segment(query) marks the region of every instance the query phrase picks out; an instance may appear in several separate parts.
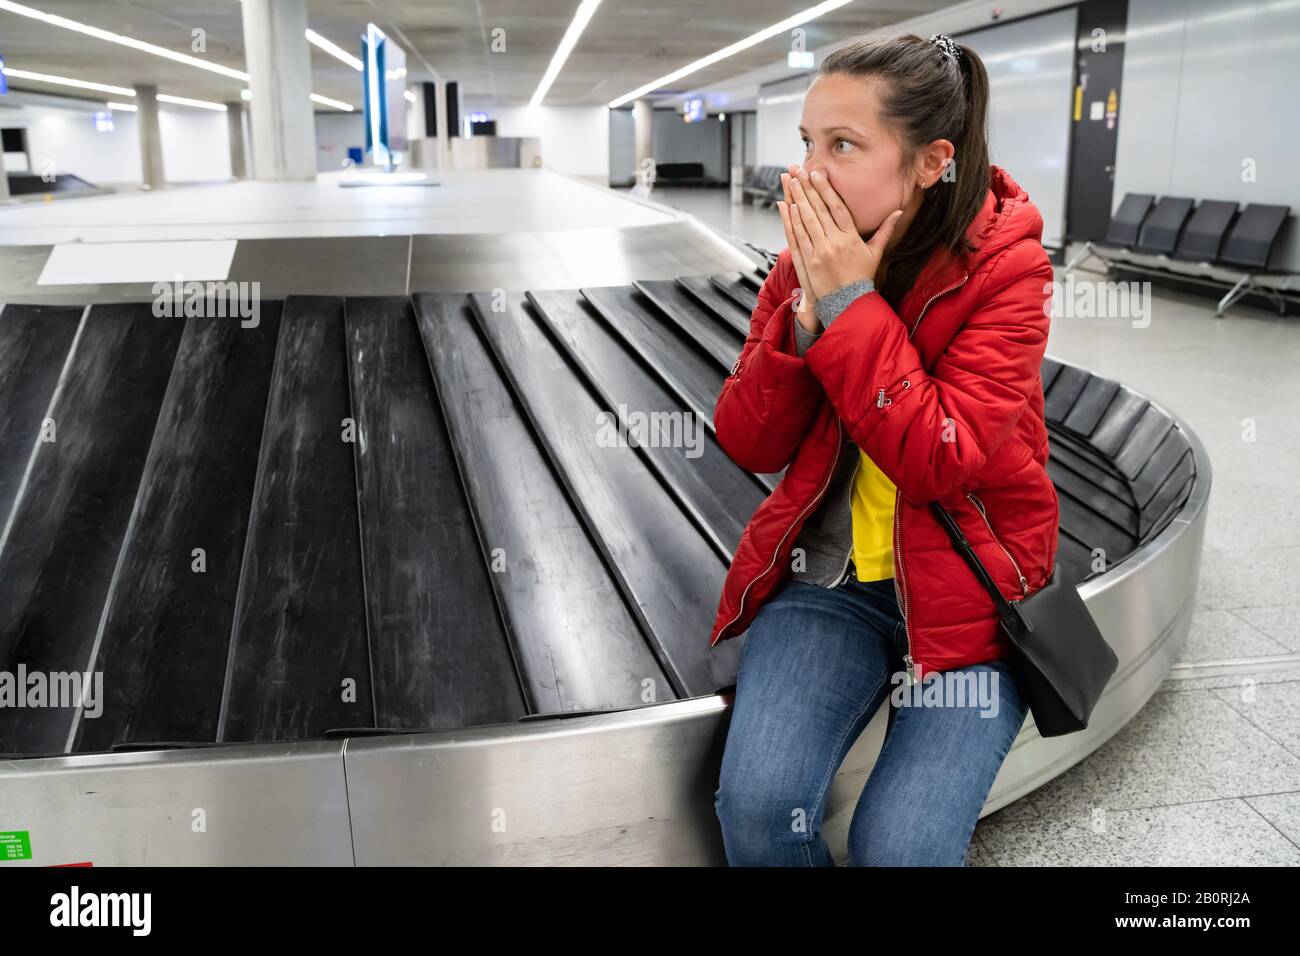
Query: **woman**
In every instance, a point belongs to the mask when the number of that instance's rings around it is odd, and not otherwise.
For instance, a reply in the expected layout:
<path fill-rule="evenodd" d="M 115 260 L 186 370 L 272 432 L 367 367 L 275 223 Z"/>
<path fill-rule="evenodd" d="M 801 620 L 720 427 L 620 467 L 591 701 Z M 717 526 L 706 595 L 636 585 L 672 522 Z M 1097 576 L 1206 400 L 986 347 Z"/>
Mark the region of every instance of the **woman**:
<path fill-rule="evenodd" d="M 786 200 L 779 205 L 788 243 L 761 290 L 746 343 L 717 401 L 717 439 L 737 464 L 759 473 L 787 471 L 777 488 L 756 510 L 738 544 L 722 593 L 710 645 L 745 632 L 732 716 L 715 803 L 729 862 L 735 865 L 829 865 L 834 862 L 820 833 L 828 787 L 845 754 L 887 696 L 891 697 L 887 738 L 851 819 L 849 865 L 963 865 L 975 823 L 1027 710 L 991 600 L 929 509 L 936 500 L 952 514 L 1007 599 L 1028 596 L 1049 580 L 1057 546 L 1058 502 L 1049 476 L 1040 371 L 1045 349 L 1052 268 L 1041 243 L 1042 218 L 1021 188 L 987 156 L 988 75 L 975 53 L 943 36 L 870 37 L 828 55 L 807 94 L 803 112 L 804 163 L 783 176 Z M 956 701 L 952 689 L 992 687 L 982 707 Z"/>

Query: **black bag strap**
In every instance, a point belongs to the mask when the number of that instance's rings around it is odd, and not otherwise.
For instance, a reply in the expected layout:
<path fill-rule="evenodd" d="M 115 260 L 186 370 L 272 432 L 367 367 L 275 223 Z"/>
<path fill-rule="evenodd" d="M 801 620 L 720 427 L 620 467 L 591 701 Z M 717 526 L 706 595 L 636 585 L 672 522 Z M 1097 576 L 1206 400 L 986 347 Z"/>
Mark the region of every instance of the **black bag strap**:
<path fill-rule="evenodd" d="M 947 532 L 955 547 L 992 598 L 1004 626 L 1010 626 L 1016 621 L 1026 630 L 1033 630 L 1032 624 L 1022 610 L 1019 601 L 1008 602 L 983 564 L 979 559 L 970 543 L 951 514 L 936 501 L 931 501 L 930 507 L 936 518 Z"/>

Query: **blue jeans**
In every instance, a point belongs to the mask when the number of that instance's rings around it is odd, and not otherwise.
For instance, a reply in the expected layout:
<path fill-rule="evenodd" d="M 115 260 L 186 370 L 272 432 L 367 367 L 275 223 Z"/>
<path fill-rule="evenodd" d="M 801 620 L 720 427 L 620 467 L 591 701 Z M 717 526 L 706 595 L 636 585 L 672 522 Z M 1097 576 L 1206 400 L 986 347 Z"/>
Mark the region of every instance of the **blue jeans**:
<path fill-rule="evenodd" d="M 1006 659 L 935 673 L 922 672 L 912 689 L 905 684 L 902 655 L 906 650 L 906 635 L 892 580 L 859 583 L 853 576 L 835 588 L 789 580 L 769 598 L 747 630 L 740 656 L 734 704 L 714 803 L 730 865 L 799 866 L 835 865 L 821 832 L 827 790 L 842 760 L 885 699 L 891 699 L 885 743 L 854 810 L 848 836 L 849 866 L 962 866 L 974 829 L 996 776 L 1025 719 L 1028 705 Z"/>

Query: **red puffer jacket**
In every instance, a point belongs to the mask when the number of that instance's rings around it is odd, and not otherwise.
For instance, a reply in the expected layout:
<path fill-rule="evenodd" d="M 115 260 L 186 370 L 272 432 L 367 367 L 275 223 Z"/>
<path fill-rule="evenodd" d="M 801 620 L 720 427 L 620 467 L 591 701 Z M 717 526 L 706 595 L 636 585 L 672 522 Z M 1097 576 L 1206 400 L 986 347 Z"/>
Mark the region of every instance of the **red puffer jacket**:
<path fill-rule="evenodd" d="M 709 646 L 745 631 L 764 602 L 791 573 L 793 541 L 826 492 L 846 433 L 897 486 L 894 521 L 895 585 L 907 630 L 909 676 L 966 666 L 1006 656 L 1012 648 L 999 626 L 992 599 L 954 548 L 927 504 L 937 499 L 954 516 L 1006 598 L 1024 597 L 1045 585 L 1055 564 L 1059 516 L 1057 493 L 1047 473 L 1048 446 L 1040 372 L 1048 335 L 1052 266 L 1041 243 L 1042 217 L 1021 187 L 1000 167 L 991 166 L 991 188 L 967 235 L 977 250 L 963 257 L 941 249 L 931 256 L 896 313 L 877 290 L 858 298 L 831 323 L 801 359 L 794 348 L 793 299 L 798 280 L 787 248 L 762 287 L 744 348 L 723 387 L 715 408 L 716 437 L 733 461 L 754 472 L 771 473 L 788 466 L 781 483 L 753 514 L 738 544 L 722 592 Z"/>

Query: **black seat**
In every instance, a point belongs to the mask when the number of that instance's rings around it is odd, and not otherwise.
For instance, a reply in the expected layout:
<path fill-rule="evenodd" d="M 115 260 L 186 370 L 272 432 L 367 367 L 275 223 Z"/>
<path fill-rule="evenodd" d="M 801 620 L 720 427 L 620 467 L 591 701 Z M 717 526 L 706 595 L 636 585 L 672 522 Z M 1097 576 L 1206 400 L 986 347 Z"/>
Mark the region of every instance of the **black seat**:
<path fill-rule="evenodd" d="M 1217 261 L 1224 237 L 1237 212 L 1237 203 L 1232 201 L 1203 200 L 1196 209 L 1184 228 L 1173 254 L 1173 259 L 1211 263 Z"/>
<path fill-rule="evenodd" d="M 1141 227 L 1151 208 L 1155 197 L 1150 194 L 1140 194 L 1128 193 L 1124 198 L 1119 207 L 1112 216 L 1103 245 L 1127 249 L 1132 248 L 1137 241 Z"/>
<path fill-rule="evenodd" d="M 1275 242 L 1290 211 L 1289 206 L 1262 204 L 1247 204 L 1224 242 L 1219 261 L 1226 264 L 1258 270 L 1266 270 Z"/>
<path fill-rule="evenodd" d="M 1146 216 L 1142 224 L 1135 250 L 1143 253 L 1157 255 L 1172 255 L 1195 201 L 1187 197 L 1163 196 Z"/>

